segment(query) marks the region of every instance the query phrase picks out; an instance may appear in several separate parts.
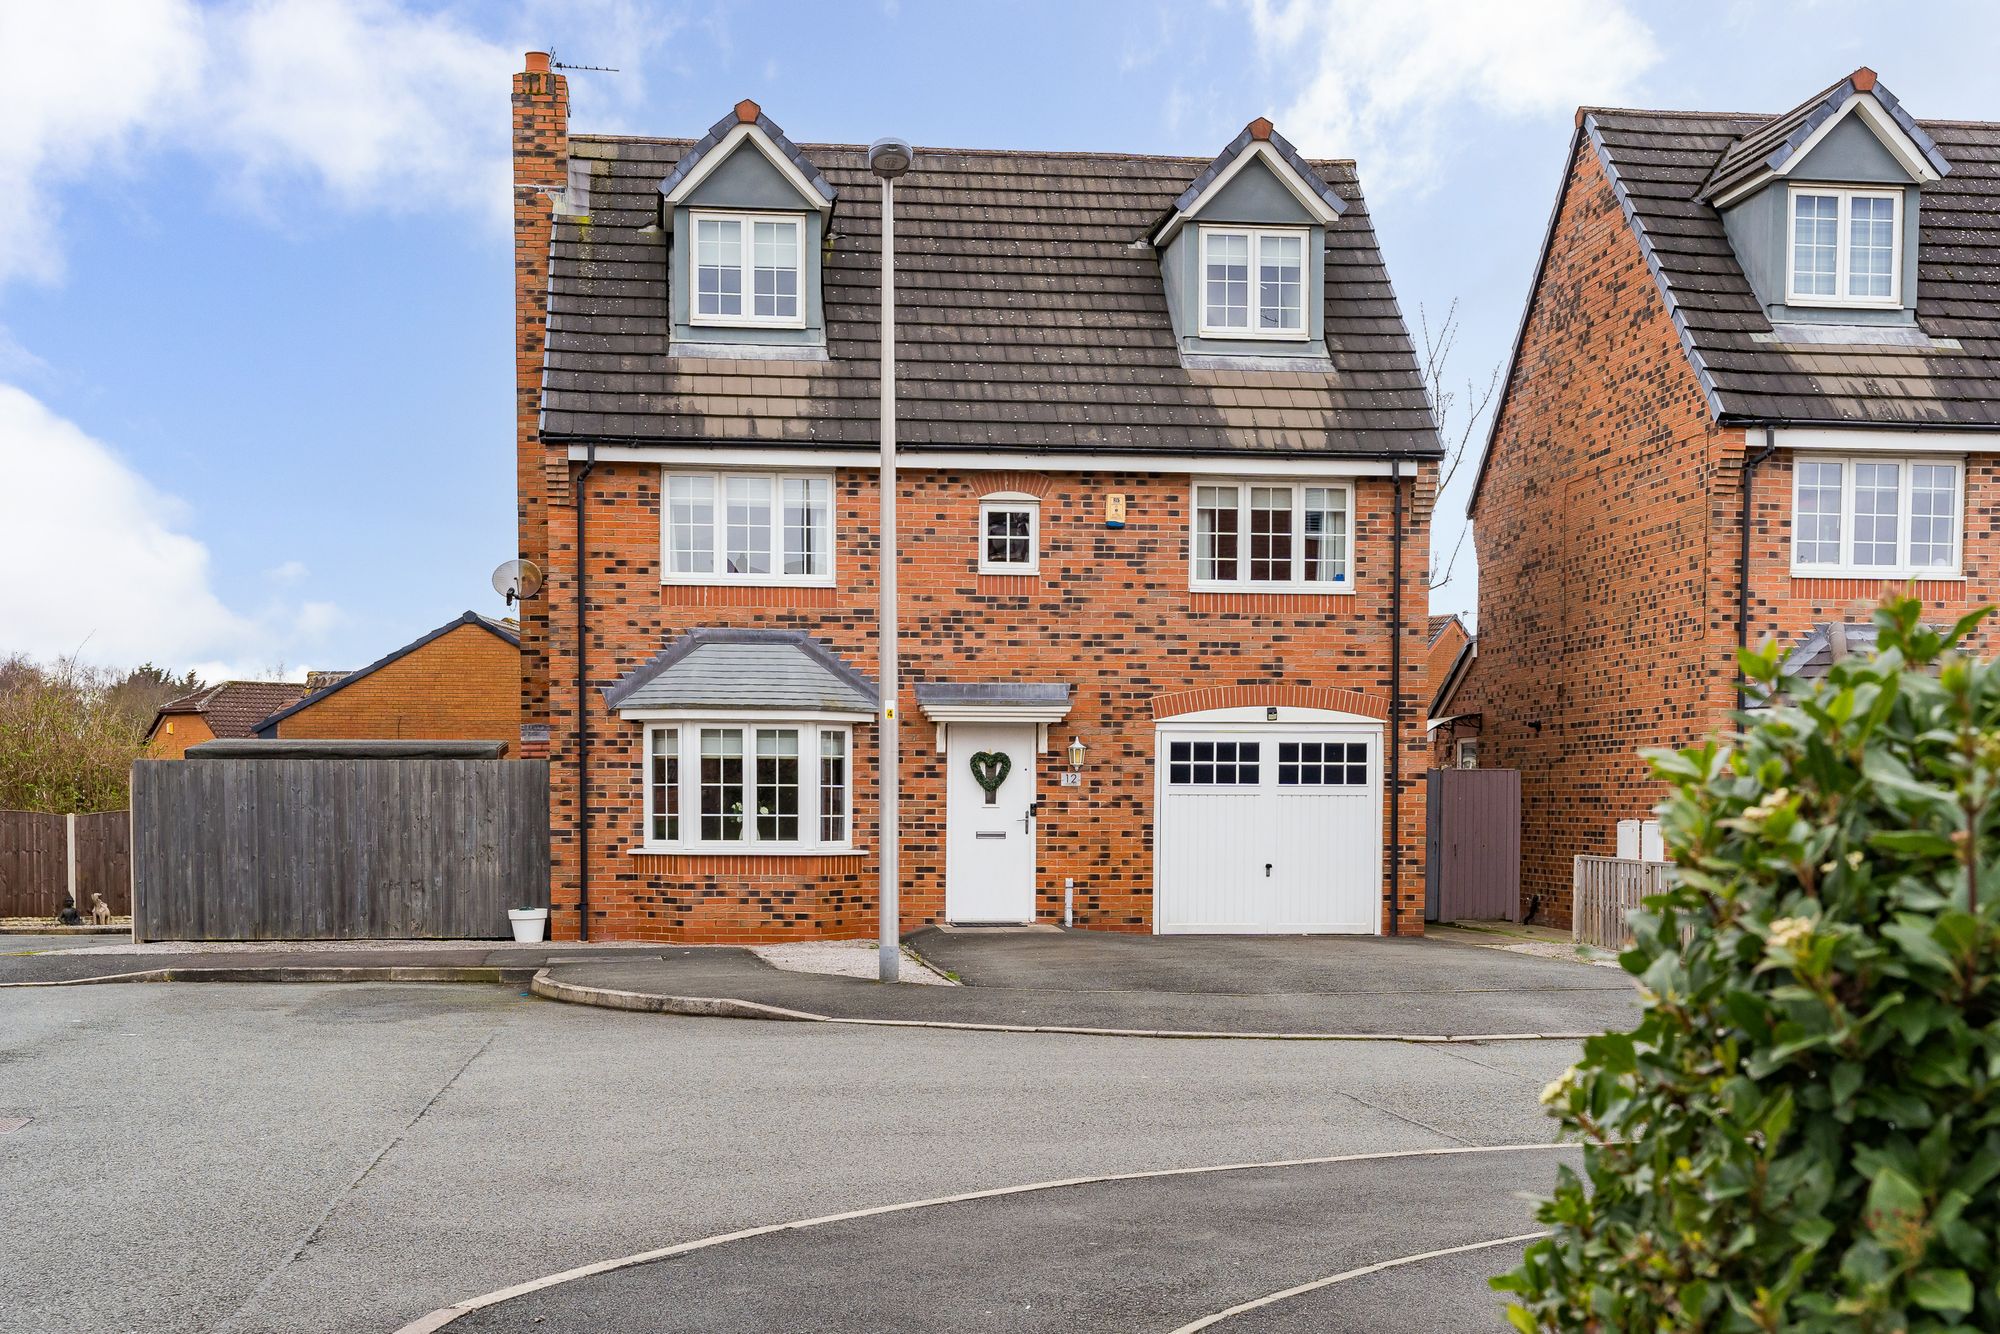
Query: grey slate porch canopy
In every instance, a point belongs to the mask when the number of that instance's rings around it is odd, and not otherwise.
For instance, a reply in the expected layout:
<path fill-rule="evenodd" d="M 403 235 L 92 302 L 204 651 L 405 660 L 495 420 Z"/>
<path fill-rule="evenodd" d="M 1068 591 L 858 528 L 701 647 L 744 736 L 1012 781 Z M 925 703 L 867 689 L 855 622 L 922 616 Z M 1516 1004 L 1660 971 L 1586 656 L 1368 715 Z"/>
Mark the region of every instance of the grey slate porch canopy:
<path fill-rule="evenodd" d="M 1067 717 L 1071 703 L 1069 685 L 1062 683 L 995 682 L 961 683 L 929 682 L 916 685 L 916 698 L 921 711 L 934 722 L 981 721 L 1055 722 Z"/>
<path fill-rule="evenodd" d="M 854 714 L 872 717 L 877 707 L 877 687 L 824 645 L 802 632 L 752 629 L 696 628 L 605 691 L 606 705 L 625 713 L 685 708 Z"/>

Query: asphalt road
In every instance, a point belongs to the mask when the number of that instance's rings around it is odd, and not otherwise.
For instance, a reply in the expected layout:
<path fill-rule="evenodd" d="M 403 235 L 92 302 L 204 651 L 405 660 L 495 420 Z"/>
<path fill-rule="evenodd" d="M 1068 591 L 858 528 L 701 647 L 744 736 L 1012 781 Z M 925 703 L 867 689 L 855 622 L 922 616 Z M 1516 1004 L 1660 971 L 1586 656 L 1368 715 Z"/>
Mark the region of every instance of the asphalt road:
<path fill-rule="evenodd" d="M 1073 1176 L 1455 1145 L 1542 1143 L 1550 1134 L 1534 1094 L 1576 1056 L 1572 1043 L 1548 1042 L 1451 1047 L 1108 1039 L 663 1018 L 549 1004 L 494 986 L 90 986 L 0 993 L 0 1116 L 33 1118 L 0 1138 L 0 1324 L 10 1331 L 386 1331 L 454 1301 L 573 1266 L 747 1227 L 962 1192 Z M 1344 1224 L 1365 1231 L 1411 1212 L 1393 1191 L 1349 1201 Z M 1469 1184 L 1521 1216 L 1509 1183 Z"/>

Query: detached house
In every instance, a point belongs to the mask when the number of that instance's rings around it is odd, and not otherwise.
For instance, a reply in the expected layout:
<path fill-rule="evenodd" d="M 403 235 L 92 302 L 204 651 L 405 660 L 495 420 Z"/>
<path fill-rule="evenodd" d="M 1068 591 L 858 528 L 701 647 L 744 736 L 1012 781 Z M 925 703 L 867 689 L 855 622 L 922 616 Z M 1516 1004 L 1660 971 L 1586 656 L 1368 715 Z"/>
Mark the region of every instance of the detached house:
<path fill-rule="evenodd" d="M 2000 471 L 2000 124 L 1918 120 L 1865 67 L 1778 116 L 1582 110 L 1472 506 L 1481 577 L 1477 660 L 1448 710 L 1477 731 L 1479 764 L 1521 770 L 1524 820 L 1522 894 L 1543 920 L 1567 921 L 1573 855 L 1615 853 L 1619 823 L 1643 820 L 1662 794 L 1636 753 L 1644 746 L 1685 746 L 1726 727 L 1738 698 L 1733 649 L 1775 640 L 1789 648 L 1788 670 L 1809 674 L 1859 638 L 1882 595 L 1913 588 L 1944 620 L 2000 596 Z"/>
<path fill-rule="evenodd" d="M 1261 119 L 1214 158 L 920 149 L 896 197 L 902 699 L 878 698 L 878 317 L 882 191 L 860 146 L 800 146 L 747 100 L 695 140 L 569 134 L 565 80 L 534 53 L 514 81 L 520 548 L 547 578 L 522 608 L 524 753 L 551 759 L 556 935 L 710 942 L 869 936 L 875 931 L 877 724 L 886 708 L 901 709 L 903 925 L 1054 921 L 1124 931 L 1421 931 L 1427 535 L 1439 450 L 1422 382 L 1350 162 L 1307 161 Z"/>

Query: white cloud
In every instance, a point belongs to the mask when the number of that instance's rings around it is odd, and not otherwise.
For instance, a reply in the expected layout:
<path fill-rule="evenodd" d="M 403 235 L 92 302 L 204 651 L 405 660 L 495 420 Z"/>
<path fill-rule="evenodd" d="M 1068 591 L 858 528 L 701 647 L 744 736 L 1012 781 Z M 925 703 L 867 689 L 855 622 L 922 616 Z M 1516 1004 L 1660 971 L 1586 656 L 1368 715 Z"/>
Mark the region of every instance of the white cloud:
<path fill-rule="evenodd" d="M 177 668 L 198 664 L 205 674 L 253 672 L 283 644 L 315 639 L 343 619 L 337 607 L 315 601 L 246 615 L 226 605 L 213 588 L 207 546 L 186 531 L 189 516 L 183 503 L 157 489 L 106 446 L 17 387 L 0 384 L 0 534 L 5 534 L 9 571 L 0 577 L 0 656 L 17 651 L 44 660 L 76 653 L 87 661 L 122 666 L 150 661 Z"/>
<path fill-rule="evenodd" d="M 1452 117 L 1468 113 L 1515 118 L 1568 110 L 1578 105 L 1626 100 L 1635 81 L 1661 57 L 1654 37 L 1625 0 L 1542 0 L 1534 4 L 1509 4 L 1486 0 L 1407 0 L 1393 5 L 1364 0 L 1249 0 L 1251 21 L 1262 56 L 1273 68 L 1309 71 L 1289 102 L 1273 112 L 1282 132 L 1307 154 L 1356 158 L 1373 194 L 1423 187 L 1433 176 L 1443 132 Z"/>

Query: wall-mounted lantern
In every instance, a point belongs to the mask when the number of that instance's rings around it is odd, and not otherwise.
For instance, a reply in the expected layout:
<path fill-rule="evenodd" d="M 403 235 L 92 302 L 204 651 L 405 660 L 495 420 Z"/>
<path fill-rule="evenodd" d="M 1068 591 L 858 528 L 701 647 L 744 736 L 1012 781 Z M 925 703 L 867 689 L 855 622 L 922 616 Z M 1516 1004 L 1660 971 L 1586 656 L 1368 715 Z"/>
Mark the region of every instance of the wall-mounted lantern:
<path fill-rule="evenodd" d="M 1080 772 L 1083 765 L 1086 753 L 1086 748 L 1079 738 L 1073 737 L 1066 750 L 1066 755 L 1069 767 L 1072 772 Z"/>

